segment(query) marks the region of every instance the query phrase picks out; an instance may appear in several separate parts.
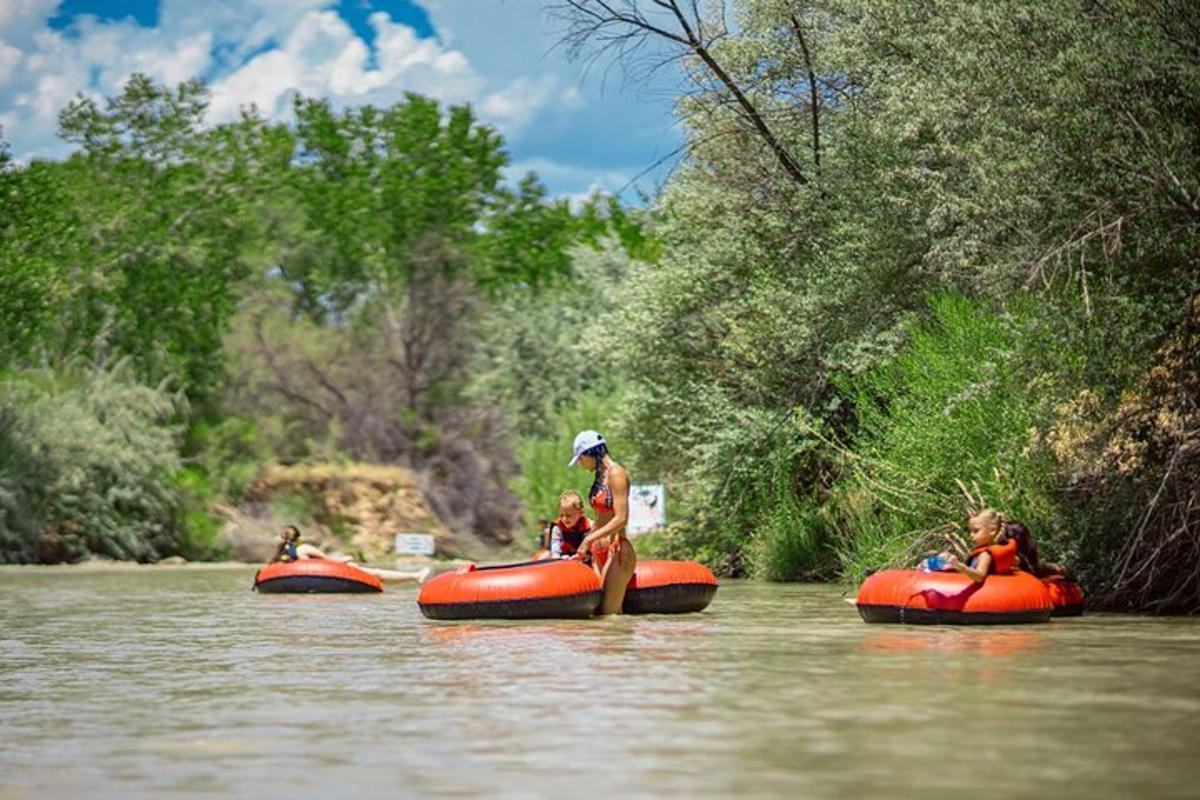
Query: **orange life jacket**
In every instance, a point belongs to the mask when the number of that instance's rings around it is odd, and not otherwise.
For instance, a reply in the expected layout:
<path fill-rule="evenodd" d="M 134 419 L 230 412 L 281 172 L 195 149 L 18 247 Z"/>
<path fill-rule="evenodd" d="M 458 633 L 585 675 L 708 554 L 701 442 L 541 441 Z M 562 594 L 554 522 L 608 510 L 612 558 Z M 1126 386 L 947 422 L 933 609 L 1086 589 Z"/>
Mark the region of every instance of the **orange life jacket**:
<path fill-rule="evenodd" d="M 575 553 L 584 538 L 591 528 L 590 522 L 586 516 L 581 515 L 573 527 L 568 527 L 563 521 L 561 517 L 555 520 L 551 525 L 557 527 L 561 533 L 560 554 L 565 555 L 571 555 Z"/>
<path fill-rule="evenodd" d="M 973 561 L 975 557 L 986 551 L 991 557 L 991 563 L 989 567 L 989 574 L 1008 574 L 1012 573 L 1016 564 L 1018 544 L 1014 538 L 1003 544 L 986 546 L 976 548 L 970 553 L 969 560 Z"/>

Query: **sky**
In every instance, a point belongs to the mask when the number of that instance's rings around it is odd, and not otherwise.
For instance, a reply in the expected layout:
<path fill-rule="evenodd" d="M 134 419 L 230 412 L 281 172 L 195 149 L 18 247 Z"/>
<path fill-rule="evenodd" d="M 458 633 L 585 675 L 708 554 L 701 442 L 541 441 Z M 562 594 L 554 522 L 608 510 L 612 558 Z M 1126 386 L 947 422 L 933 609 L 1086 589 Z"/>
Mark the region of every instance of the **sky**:
<path fill-rule="evenodd" d="M 340 107 L 398 102 L 410 90 L 450 103 L 471 103 L 479 117 L 504 133 L 512 163 L 508 173 L 513 180 L 533 169 L 555 195 L 579 198 L 598 188 L 636 202 L 638 191 L 653 195 L 674 159 L 652 170 L 652 166 L 678 149 L 683 137 L 672 111 L 677 75 L 665 70 L 650 80 L 627 78 L 621 69 L 602 60 L 589 68 L 569 61 L 557 42 L 561 24 L 545 15 L 541 0 L 0 0 L 0 128 L 20 161 L 63 157 L 70 149 L 56 134 L 58 113 L 78 92 L 99 98 L 116 94 L 131 72 L 140 71 L 171 85 L 199 76 L 211 87 L 210 122 L 229 120 L 251 102 L 271 119 L 288 120 L 294 93 L 326 97 Z"/>

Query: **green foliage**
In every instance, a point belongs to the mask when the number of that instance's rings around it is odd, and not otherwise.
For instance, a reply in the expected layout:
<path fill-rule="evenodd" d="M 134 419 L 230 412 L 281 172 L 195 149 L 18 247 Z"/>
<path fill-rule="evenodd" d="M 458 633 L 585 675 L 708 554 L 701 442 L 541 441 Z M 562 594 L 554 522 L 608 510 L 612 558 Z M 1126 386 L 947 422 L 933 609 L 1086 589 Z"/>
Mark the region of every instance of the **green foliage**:
<path fill-rule="evenodd" d="M 38 546 L 43 533 L 45 497 L 46 489 L 56 477 L 52 464 L 36 452 L 37 443 L 29 435 L 21 409 L 7 401 L 0 404 L 0 562 L 19 563 L 35 560 L 39 557 Z"/>
<path fill-rule="evenodd" d="M 944 547 L 938 537 L 950 524 L 964 518 L 971 505 L 996 507 L 1040 532 L 1053 528 L 1054 460 L 1035 441 L 1039 412 L 1045 409 L 1040 392 L 1048 388 L 1033 382 L 1020 345 L 1031 311 L 1020 307 L 1003 316 L 989 313 L 985 305 L 946 295 L 931 302 L 932 319 L 913 326 L 900 355 L 845 383 L 846 392 L 853 397 L 857 425 L 844 453 L 846 475 L 831 488 L 829 512 L 838 533 L 843 574 L 860 577 L 866 569 L 900 565 L 915 558 L 914 546 Z"/>
<path fill-rule="evenodd" d="M 1178 3 L 952 3 L 746 0 L 730 5 L 738 25 L 712 40 L 709 55 L 757 109 L 809 182 L 794 181 L 759 130 L 749 126 L 727 82 L 700 60 L 687 60 L 694 90 L 678 103 L 689 129 L 689 152 L 660 201 L 655 233 L 662 246 L 654 270 L 636 276 L 605 345 L 628 370 L 622 426 L 644 468 L 666 477 L 685 518 L 665 540 L 676 553 L 700 555 L 721 569 L 781 577 L 818 573 L 831 545 L 847 575 L 934 544 L 965 504 L 956 480 L 1037 527 L 1053 556 L 1077 552 L 1077 509 L 1057 492 L 1066 468 L 1039 446 L 1053 404 L 1086 390 L 1112 403 L 1146 370 L 1157 343 L 1183 320 L 1195 281 L 1200 228 L 1188 199 L 1200 195 L 1200 62 L 1191 46 L 1200 12 Z M 929 314 L 925 297 L 962 295 L 935 303 L 932 328 L 911 321 Z M 974 314 L 978 330 L 961 322 Z"/>
<path fill-rule="evenodd" d="M 830 555 L 828 524 L 814 505 L 800 502 L 790 494 L 783 494 L 764 506 L 764 511 L 755 523 L 754 539 L 748 551 L 749 574 L 754 577 L 772 581 L 808 580 L 828 576 Z"/>
<path fill-rule="evenodd" d="M 610 240 L 597 241 L 597 248 L 575 248 L 572 252 L 571 275 L 537 291 L 530 287 L 517 287 L 494 299 L 480 321 L 469 392 L 479 402 L 499 406 L 510 412 L 517 434 L 525 436 L 544 434 L 560 415 L 578 403 L 581 397 L 608 396 L 622 381 L 626 374 L 606 340 L 623 306 L 632 301 L 627 290 L 647 266 L 632 260 Z"/>
<path fill-rule="evenodd" d="M 571 270 L 570 248 L 584 236 L 587 219 L 574 217 L 565 198 L 548 202 L 545 189 L 531 172 L 520 181 L 516 192 L 500 188 L 485 219 L 486 229 L 473 248 L 479 268 L 477 279 L 483 287 L 495 291 L 515 285 L 536 289 L 555 279 L 569 274 Z"/>
<path fill-rule="evenodd" d="M 55 300 L 56 326 L 45 333 L 50 356 L 125 354 L 145 381 L 173 378 L 197 401 L 211 398 L 221 378 L 220 341 L 226 324 L 236 306 L 238 286 L 254 260 L 254 215 L 249 212 L 264 147 L 254 133 L 262 125 L 255 119 L 218 129 L 204 129 L 201 124 L 208 97 L 203 86 L 193 80 L 173 90 L 134 74 L 120 94 L 101 105 L 82 96 L 61 112 L 61 134 L 81 149 L 65 163 L 38 167 L 50 173 L 65 201 L 69 232 L 54 270 L 67 289 Z"/>
<path fill-rule="evenodd" d="M 283 229 L 280 274 L 295 288 L 297 308 L 319 319 L 348 310 L 365 299 L 401 300 L 413 275 L 421 272 L 432 254 L 446 276 L 468 275 L 474 284 L 494 293 L 512 285 L 536 287 L 570 271 L 569 247 L 587 232 L 587 221 L 572 214 L 565 200 L 549 200 L 535 175 L 529 173 L 514 190 L 501 184 L 501 170 L 508 162 L 501 137 L 490 127 L 477 122 L 468 106 L 453 106 L 444 114 L 435 101 L 410 93 L 405 101 L 383 110 L 368 106 L 336 112 L 326 100 L 301 98 L 296 101 L 295 158 L 279 179 L 279 196 L 301 215 L 296 234 Z"/>
<path fill-rule="evenodd" d="M 557 516 L 558 498 L 563 491 L 574 490 L 586 499 L 593 480 L 592 472 L 566 466 L 571 457 L 571 444 L 579 430 L 592 429 L 604 432 L 614 457 L 629 467 L 622 454 L 629 451 L 620 438 L 611 438 L 607 432 L 613 429 L 612 421 L 621 404 L 621 398 L 616 394 L 600 395 L 583 394 L 544 422 L 541 433 L 522 438 L 517 445 L 517 457 L 520 468 L 513 487 L 524 509 L 523 526 L 525 531 L 538 532 L 537 519 L 541 517 L 552 519 Z"/>
<path fill-rule="evenodd" d="M 179 465 L 175 401 L 169 394 L 137 384 L 127 361 L 108 368 L 77 368 L 67 375 L 9 374 L 0 386 L 0 442 L 5 458 L 0 463 L 0 544 L 0 559 L 11 562 L 76 560 L 90 553 L 116 558 L 144 561 L 190 550 L 178 523 L 179 506 L 174 481 Z"/>
<path fill-rule="evenodd" d="M 61 264 L 68 250 L 64 243 L 70 240 L 70 218 L 64 207 L 66 200 L 64 188 L 51 170 L 39 164 L 27 169 L 10 164 L 4 143 L 0 140 L 0 366 L 23 359 L 38 348 L 50 332 L 57 303 L 69 289 Z"/>
<path fill-rule="evenodd" d="M 224 523 L 223 518 L 210 509 L 216 503 L 231 505 L 238 503 L 262 468 L 272 457 L 258 425 L 243 417 L 231 415 L 219 418 L 196 418 L 188 425 L 182 445 L 183 460 L 187 465 L 177 473 L 175 480 L 182 509 L 182 521 L 191 553 L 208 555 L 226 555 L 219 539 Z"/>

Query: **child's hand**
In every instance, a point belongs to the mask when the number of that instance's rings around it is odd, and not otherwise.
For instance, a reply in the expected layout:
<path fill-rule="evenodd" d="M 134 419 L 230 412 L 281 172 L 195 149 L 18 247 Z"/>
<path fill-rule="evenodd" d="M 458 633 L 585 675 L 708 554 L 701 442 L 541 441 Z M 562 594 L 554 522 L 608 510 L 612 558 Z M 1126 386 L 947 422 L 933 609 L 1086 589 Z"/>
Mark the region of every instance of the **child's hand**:
<path fill-rule="evenodd" d="M 958 571 L 961 565 L 958 557 L 952 554 L 948 554 L 944 557 L 948 566 L 956 571 Z"/>

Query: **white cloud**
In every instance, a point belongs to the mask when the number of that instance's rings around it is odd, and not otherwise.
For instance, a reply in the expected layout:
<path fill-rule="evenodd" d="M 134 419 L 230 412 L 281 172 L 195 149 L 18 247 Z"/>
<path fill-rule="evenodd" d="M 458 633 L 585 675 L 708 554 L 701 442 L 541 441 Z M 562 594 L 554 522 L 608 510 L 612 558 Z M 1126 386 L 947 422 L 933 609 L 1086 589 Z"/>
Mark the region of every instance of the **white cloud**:
<path fill-rule="evenodd" d="M 546 104 L 554 95 L 557 84 L 556 78 L 548 76 L 537 79 L 517 78 L 507 87 L 484 98 L 479 107 L 480 113 L 486 118 L 500 122 L 509 130 L 523 126 L 531 121 L 537 110 Z"/>
<path fill-rule="evenodd" d="M 55 31 L 46 24 L 58 5 L 54 0 L 0 0 L 0 111 L 5 111 L 5 134 L 18 158 L 61 156 L 67 147 L 55 137 L 58 112 L 79 92 L 95 97 L 115 94 L 135 70 L 172 85 L 196 76 L 208 76 L 213 90 L 209 120 L 222 121 L 236 117 L 239 108 L 253 103 L 270 118 L 286 118 L 295 92 L 328 98 L 338 107 L 367 103 L 385 105 L 400 101 L 406 92 L 420 92 L 448 104 L 474 103 L 482 117 L 513 137 L 563 94 L 555 78 L 518 76 L 502 81 L 483 77 L 467 54 L 433 39 L 421 39 L 414 30 L 377 11 L 368 18 L 374 32 L 374 50 L 333 10 L 334 0 L 228 0 L 200 5 L 189 0 L 161 0 L 156 28 L 141 26 L 131 19 L 102 20 L 86 15 L 74 19 L 70 31 Z"/>
<path fill-rule="evenodd" d="M 61 0 L 4 0 L 0 5 L 0 28 L 11 41 L 15 41 L 40 28 L 44 20 L 54 13 Z"/>
<path fill-rule="evenodd" d="M 69 148 L 56 135 L 58 112 L 79 92 L 97 98 L 116 94 L 133 70 L 170 85 L 200 74 L 213 88 L 211 120 L 234 118 L 239 107 L 253 103 L 273 119 L 287 118 L 295 92 L 328 98 L 338 107 L 367 103 L 386 105 L 400 100 L 408 90 L 423 93 L 446 103 L 472 102 L 480 116 L 503 131 L 516 165 L 509 175 L 535 169 L 554 194 L 583 196 L 593 184 L 612 192 L 675 147 L 680 134 L 672 126 L 668 92 L 652 83 L 628 88 L 610 79 L 606 91 L 599 66 L 586 80 L 554 45 L 559 31 L 544 18 L 540 0 L 413 0 L 427 9 L 438 38 L 425 39 L 380 11 L 368 18 L 374 34 L 370 45 L 333 11 L 335 0 L 159 0 L 156 26 L 146 28 L 130 18 L 100 20 L 86 15 L 74 18 L 68 31 L 48 27 L 62 0 L 0 0 L 0 123 L 17 159 L 63 157 Z"/>
<path fill-rule="evenodd" d="M 608 191 L 598 183 L 593 183 L 585 190 L 577 192 L 570 192 L 564 195 L 573 211 L 577 213 L 581 211 L 586 204 L 598 198 L 612 193 Z"/>
<path fill-rule="evenodd" d="M 277 118 L 287 115 L 289 102 L 293 92 L 329 98 L 336 106 L 370 103 L 385 105 L 399 101 L 407 91 L 426 94 L 448 103 L 461 103 L 476 100 L 485 85 L 463 53 L 444 49 L 435 40 L 419 38 L 411 28 L 393 22 L 385 13 L 374 13 L 369 20 L 375 31 L 375 67 L 368 47 L 335 12 L 315 11 L 303 15 L 280 47 L 262 53 L 213 85 L 212 119 L 220 122 L 234 117 L 239 107 L 254 102 L 266 115 Z"/>
<path fill-rule="evenodd" d="M 0 85 L 10 80 L 15 73 L 17 67 L 24 55 L 21 50 L 13 46 L 8 45 L 3 39 L 0 39 Z"/>
<path fill-rule="evenodd" d="M 516 183 L 528 172 L 535 172 L 544 184 L 561 187 L 566 197 L 585 197 L 594 190 L 615 193 L 626 185 L 637 170 L 633 168 L 611 169 L 585 165 L 563 163 L 549 159 L 535 157 L 518 161 L 505 168 L 506 178 L 511 182 Z"/>

